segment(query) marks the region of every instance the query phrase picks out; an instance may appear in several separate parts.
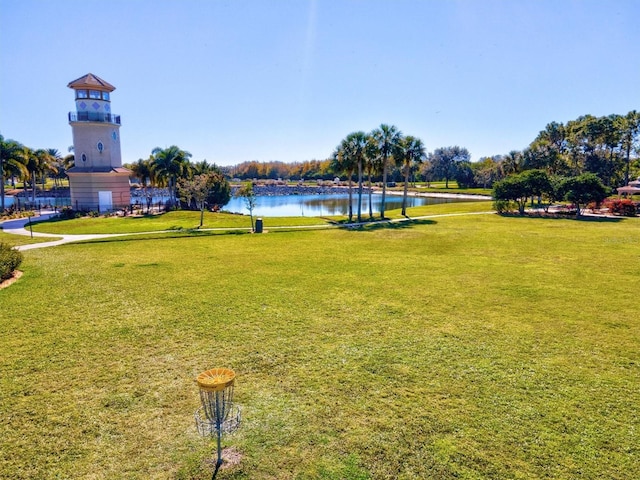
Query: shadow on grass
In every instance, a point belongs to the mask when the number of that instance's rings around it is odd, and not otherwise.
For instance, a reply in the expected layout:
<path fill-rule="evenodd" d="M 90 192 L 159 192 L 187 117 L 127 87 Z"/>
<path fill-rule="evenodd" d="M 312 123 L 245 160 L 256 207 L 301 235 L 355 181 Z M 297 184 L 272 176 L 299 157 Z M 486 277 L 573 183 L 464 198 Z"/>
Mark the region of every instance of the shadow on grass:
<path fill-rule="evenodd" d="M 628 219 L 624 217 L 612 217 L 585 215 L 576 216 L 576 215 L 541 214 L 525 214 L 523 215 L 515 213 L 503 213 L 498 215 L 505 218 L 526 219 L 553 220 L 570 220 L 582 222 L 603 223 L 617 223 Z"/>
<path fill-rule="evenodd" d="M 400 230 L 422 225 L 432 225 L 437 223 L 437 221 L 428 219 L 414 219 L 416 220 L 407 219 L 400 221 L 378 221 L 370 223 L 358 224 L 347 224 L 341 225 L 341 229 L 363 232 L 373 231 L 382 229 L 391 230 Z"/>
<path fill-rule="evenodd" d="M 184 230 L 168 233 L 163 233 L 143 235 L 135 235 L 135 234 L 102 238 L 78 241 L 69 243 L 64 245 L 94 244 L 119 242 L 150 241 L 169 239 L 184 239 L 206 237 L 210 236 L 239 235 L 249 234 L 251 232 L 245 231 L 210 231 L 188 230 Z"/>

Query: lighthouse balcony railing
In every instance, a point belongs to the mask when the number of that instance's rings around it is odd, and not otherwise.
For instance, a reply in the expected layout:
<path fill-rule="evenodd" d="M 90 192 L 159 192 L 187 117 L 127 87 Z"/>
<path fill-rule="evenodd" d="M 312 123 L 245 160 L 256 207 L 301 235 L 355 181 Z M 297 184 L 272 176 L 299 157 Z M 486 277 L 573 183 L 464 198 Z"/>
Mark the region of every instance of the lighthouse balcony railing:
<path fill-rule="evenodd" d="M 121 124 L 121 120 L 120 115 L 98 112 L 90 112 L 69 112 L 68 118 L 70 122 L 93 122 Z"/>

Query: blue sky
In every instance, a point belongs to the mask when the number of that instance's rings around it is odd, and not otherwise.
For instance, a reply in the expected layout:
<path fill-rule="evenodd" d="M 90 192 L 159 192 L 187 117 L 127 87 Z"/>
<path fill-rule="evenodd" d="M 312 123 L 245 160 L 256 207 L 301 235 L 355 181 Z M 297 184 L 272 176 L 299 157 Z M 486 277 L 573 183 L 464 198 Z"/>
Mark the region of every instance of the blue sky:
<path fill-rule="evenodd" d="M 72 1 L 0 0 L 0 133 L 33 148 L 56 148 L 65 154 L 72 140 L 66 114 L 74 108 L 73 92 L 65 85 L 90 71 L 117 87 L 112 96 L 112 112 L 122 115 L 121 142 L 124 163 L 148 157 L 153 148 L 176 145 L 192 153 L 194 159 L 229 165 L 249 160 L 290 162 L 327 158 L 342 138 L 354 130 L 370 131 L 382 123 L 395 124 L 403 133 L 421 137 L 428 150 L 456 144 L 469 149 L 473 159 L 525 148 L 550 121 L 566 122 L 584 114 L 605 115 L 640 109 L 640 0 L 437 0 L 148 0 Z"/>

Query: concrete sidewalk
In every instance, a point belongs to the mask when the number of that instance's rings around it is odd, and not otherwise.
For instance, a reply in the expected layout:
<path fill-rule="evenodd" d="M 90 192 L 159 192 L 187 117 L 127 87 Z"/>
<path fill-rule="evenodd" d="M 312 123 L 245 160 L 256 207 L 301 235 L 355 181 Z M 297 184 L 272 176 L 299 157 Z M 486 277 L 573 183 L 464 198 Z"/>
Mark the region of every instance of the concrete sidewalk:
<path fill-rule="evenodd" d="M 80 241 L 121 236 L 136 235 L 131 233 L 121 234 L 85 234 L 77 235 L 63 234 L 61 235 L 35 232 L 31 233 L 27 226 L 29 222 L 29 218 L 19 218 L 21 219 L 8 220 L 1 223 L 0 226 L 5 233 L 18 235 L 38 237 L 39 238 L 56 238 L 49 242 L 44 242 L 22 245 L 16 247 L 17 250 L 22 251 L 33 249 L 50 247 Z M 35 223 L 46 220 L 56 215 L 56 212 L 51 211 L 42 213 L 36 217 L 31 217 L 31 223 Z"/>

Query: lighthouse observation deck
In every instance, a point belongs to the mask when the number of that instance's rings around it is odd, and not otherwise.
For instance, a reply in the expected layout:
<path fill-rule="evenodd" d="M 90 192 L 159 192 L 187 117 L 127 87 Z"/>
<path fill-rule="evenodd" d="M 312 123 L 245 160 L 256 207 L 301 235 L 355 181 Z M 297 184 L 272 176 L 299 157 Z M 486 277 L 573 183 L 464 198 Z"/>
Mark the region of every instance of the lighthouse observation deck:
<path fill-rule="evenodd" d="M 111 114 L 111 113 L 98 112 L 82 111 L 76 112 L 69 112 L 68 116 L 69 122 L 95 122 L 102 123 L 121 124 L 121 119 L 120 115 Z"/>

